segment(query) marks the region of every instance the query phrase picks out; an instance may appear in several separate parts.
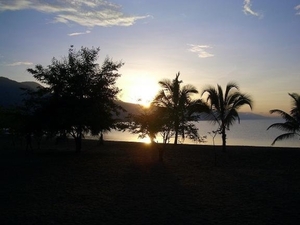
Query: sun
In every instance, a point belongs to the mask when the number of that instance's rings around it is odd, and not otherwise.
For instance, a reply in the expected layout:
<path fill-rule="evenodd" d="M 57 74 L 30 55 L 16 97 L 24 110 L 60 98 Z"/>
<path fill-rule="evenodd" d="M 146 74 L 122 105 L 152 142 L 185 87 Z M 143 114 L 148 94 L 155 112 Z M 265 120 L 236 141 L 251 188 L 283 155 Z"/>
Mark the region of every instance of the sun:
<path fill-rule="evenodd" d="M 147 144 L 151 144 L 151 140 L 148 136 L 142 139 L 141 138 L 141 142 Z"/>
<path fill-rule="evenodd" d="M 143 77 L 145 78 L 141 79 L 143 78 L 138 78 L 134 80 L 134 81 L 127 85 L 123 88 L 121 88 L 123 92 L 122 99 L 123 101 L 138 104 L 145 107 L 149 107 L 151 103 L 156 95 L 158 93 L 159 89 L 157 82 L 158 81 L 153 81 L 152 79 Z"/>
<path fill-rule="evenodd" d="M 143 83 L 133 87 L 132 86 L 131 93 L 136 98 L 135 103 L 139 104 L 146 107 L 149 107 L 154 98 L 158 91 L 156 87 L 157 86 L 152 86 L 148 84 Z"/>

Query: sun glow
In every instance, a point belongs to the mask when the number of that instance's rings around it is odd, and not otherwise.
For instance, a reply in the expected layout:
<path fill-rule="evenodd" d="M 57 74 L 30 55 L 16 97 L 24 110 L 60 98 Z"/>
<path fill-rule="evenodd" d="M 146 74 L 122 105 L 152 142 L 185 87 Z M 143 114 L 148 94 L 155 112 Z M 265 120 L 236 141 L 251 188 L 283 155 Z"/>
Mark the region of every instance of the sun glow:
<path fill-rule="evenodd" d="M 128 81 L 124 84 L 122 84 L 122 91 L 121 100 L 141 105 L 145 107 L 149 107 L 155 96 L 158 92 L 159 90 L 158 81 L 152 79 L 146 76 L 135 76 L 134 79 Z"/>
<path fill-rule="evenodd" d="M 144 83 L 145 84 L 141 83 L 142 84 L 139 84 L 130 88 L 129 92 L 129 96 L 132 96 L 133 103 L 136 103 L 146 107 L 150 106 L 151 103 L 157 93 L 157 89 L 155 86 L 151 86 L 151 84 L 148 85 Z"/>
<path fill-rule="evenodd" d="M 151 142 L 150 138 L 148 136 L 139 140 L 141 141 L 141 142 L 146 144 L 150 144 Z"/>

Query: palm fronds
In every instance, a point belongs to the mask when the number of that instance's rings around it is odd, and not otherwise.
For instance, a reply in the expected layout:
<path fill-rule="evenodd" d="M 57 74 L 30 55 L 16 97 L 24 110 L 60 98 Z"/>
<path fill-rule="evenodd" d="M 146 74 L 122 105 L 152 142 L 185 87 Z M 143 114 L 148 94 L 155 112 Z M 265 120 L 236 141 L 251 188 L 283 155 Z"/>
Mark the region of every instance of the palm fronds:
<path fill-rule="evenodd" d="M 287 133 L 280 135 L 274 139 L 274 140 L 271 145 L 274 145 L 275 143 L 275 142 L 288 139 L 295 138 L 297 136 L 299 136 L 299 134 L 295 133 Z"/>
<path fill-rule="evenodd" d="M 249 105 L 252 110 L 253 101 L 249 95 L 241 93 L 237 84 L 233 82 L 229 82 L 226 87 L 225 93 L 220 85 L 217 85 L 217 89 L 209 85 L 202 93 L 202 95 L 207 94 L 207 102 L 209 103 L 211 112 L 211 119 L 215 122 L 219 124 L 219 129 L 222 134 L 223 145 L 223 149 L 225 150 L 226 142 L 226 135 L 225 130 L 230 128 L 236 120 L 240 123 L 240 117 L 239 119 L 238 111 L 241 107 L 245 105 Z"/>
<path fill-rule="evenodd" d="M 271 128 L 275 128 L 288 133 L 282 134 L 275 138 L 271 145 L 273 145 L 278 141 L 284 140 L 296 137 L 296 136 L 300 136 L 300 97 L 299 95 L 295 93 L 291 94 L 289 93 L 290 97 L 292 97 L 292 108 L 290 114 L 286 112 L 279 109 L 274 109 L 269 111 L 272 115 L 273 113 L 278 114 L 286 121 L 282 123 L 275 123 L 269 126 L 267 129 L 268 130 Z"/>

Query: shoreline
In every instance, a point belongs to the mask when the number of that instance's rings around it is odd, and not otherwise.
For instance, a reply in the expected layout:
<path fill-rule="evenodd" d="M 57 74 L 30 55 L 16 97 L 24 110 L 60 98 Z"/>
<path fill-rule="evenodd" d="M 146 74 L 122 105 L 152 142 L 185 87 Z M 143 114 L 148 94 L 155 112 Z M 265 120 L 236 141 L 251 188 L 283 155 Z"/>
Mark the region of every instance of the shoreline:
<path fill-rule="evenodd" d="M 56 141 L 54 139 L 46 141 L 42 141 L 41 146 L 40 150 L 35 142 L 32 143 L 33 151 L 43 151 L 49 149 L 65 149 L 73 150 L 74 138 L 68 138 L 65 142 L 57 144 L 53 143 Z M 235 150 L 247 150 L 245 149 L 252 150 L 283 150 L 300 150 L 300 147 L 288 147 L 272 145 L 268 146 L 261 146 L 239 145 L 228 145 L 226 147 L 229 151 L 230 149 Z M 223 145 L 211 145 L 203 143 L 196 144 L 188 143 L 180 143 L 176 145 L 172 143 L 165 144 L 161 143 L 155 143 L 155 145 L 161 146 L 165 146 L 168 148 L 189 148 L 191 147 L 201 149 L 208 149 L 221 151 Z M 21 151 L 25 150 L 26 146 L 25 139 L 19 139 L 14 143 L 10 140 L 6 140 L 2 137 L 0 140 L 0 144 L 2 145 L 2 149 L 0 152 L 5 152 L 6 150 L 11 151 Z M 137 145 L 150 146 L 152 144 L 138 141 L 132 141 L 104 140 L 104 146 L 109 145 Z M 92 139 L 86 138 L 82 140 L 82 147 L 84 152 L 85 145 L 87 144 L 87 148 L 95 147 L 100 146 L 98 143 L 98 139 Z"/>

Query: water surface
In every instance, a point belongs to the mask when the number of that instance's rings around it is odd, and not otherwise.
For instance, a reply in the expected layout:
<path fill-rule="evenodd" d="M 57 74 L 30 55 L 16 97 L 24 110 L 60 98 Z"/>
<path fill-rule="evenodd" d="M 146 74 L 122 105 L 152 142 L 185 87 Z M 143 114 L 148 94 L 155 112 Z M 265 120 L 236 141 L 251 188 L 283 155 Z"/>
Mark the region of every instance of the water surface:
<path fill-rule="evenodd" d="M 279 119 L 263 119 L 261 120 L 242 120 L 239 125 L 238 123 L 233 125 L 227 133 L 227 145 L 250 146 L 271 146 L 271 144 L 276 137 L 283 133 L 282 131 L 275 129 L 266 130 L 270 125 L 276 122 L 283 122 Z M 207 121 L 201 121 L 195 124 L 199 130 L 199 134 L 202 136 L 206 136 L 205 143 L 196 143 L 188 139 L 180 140 L 180 143 L 185 144 L 200 144 L 213 145 L 213 138 L 210 133 L 218 128 Z M 118 141 L 126 141 L 141 142 L 145 142 L 145 140 L 138 139 L 138 135 L 127 132 L 122 132 L 112 130 L 114 131 L 104 134 L 105 140 Z M 294 138 L 296 139 L 291 139 L 282 141 L 278 141 L 274 146 L 281 147 L 300 147 L 300 142 L 299 138 Z M 217 135 L 215 138 L 215 145 L 222 145 L 221 136 Z M 158 133 L 157 141 L 160 143 L 163 141 Z M 171 143 L 173 140 L 171 138 Z"/>

